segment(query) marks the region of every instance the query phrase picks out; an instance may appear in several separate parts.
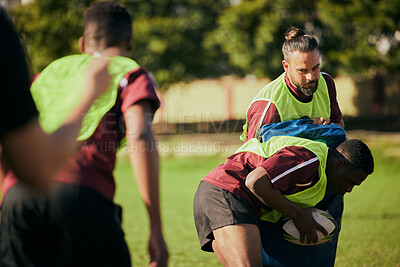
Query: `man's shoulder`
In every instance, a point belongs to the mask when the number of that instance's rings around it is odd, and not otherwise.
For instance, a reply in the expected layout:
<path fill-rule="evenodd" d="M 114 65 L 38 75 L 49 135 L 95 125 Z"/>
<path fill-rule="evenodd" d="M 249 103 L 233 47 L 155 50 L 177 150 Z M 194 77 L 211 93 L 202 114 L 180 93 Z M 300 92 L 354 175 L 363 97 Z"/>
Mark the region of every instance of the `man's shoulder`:
<path fill-rule="evenodd" d="M 253 100 L 254 103 L 254 100 L 263 99 L 267 99 L 275 96 L 281 92 L 284 87 L 285 83 L 285 72 L 267 84 L 261 89 Z"/>
<path fill-rule="evenodd" d="M 139 66 L 136 68 L 134 68 L 125 73 L 124 78 L 126 78 L 130 83 L 137 79 L 139 76 L 143 75 L 147 75 L 148 72 L 143 68 Z"/>
<path fill-rule="evenodd" d="M 321 74 L 327 83 L 331 82 L 333 83 L 334 81 L 332 77 L 333 76 L 329 76 L 331 75 L 325 72 L 321 72 Z"/>
<path fill-rule="evenodd" d="M 138 67 L 133 69 L 125 73 L 120 83 L 120 88 L 123 89 L 126 87 L 131 86 L 136 82 L 134 81 L 145 81 L 146 84 L 150 84 L 154 89 L 158 89 L 158 85 L 152 74 L 147 70 L 140 66 Z"/>
<path fill-rule="evenodd" d="M 330 97 L 334 97 L 332 96 L 336 95 L 336 88 L 335 83 L 333 79 L 328 73 L 322 72 L 321 73 L 322 77 L 323 76 L 327 86 Z"/>
<path fill-rule="evenodd" d="M 273 86 L 275 84 L 284 82 L 286 77 L 286 72 L 284 72 L 281 74 L 273 80 L 268 83 L 264 88 Z"/>
<path fill-rule="evenodd" d="M 161 103 L 159 98 L 157 94 L 157 84 L 151 73 L 142 67 L 138 67 L 127 72 L 120 81 L 119 86 L 119 92 L 122 102 L 121 108 L 122 112 L 126 111 L 128 107 L 142 100 L 147 100 L 151 103 L 153 111 L 154 112 L 159 108 Z"/>

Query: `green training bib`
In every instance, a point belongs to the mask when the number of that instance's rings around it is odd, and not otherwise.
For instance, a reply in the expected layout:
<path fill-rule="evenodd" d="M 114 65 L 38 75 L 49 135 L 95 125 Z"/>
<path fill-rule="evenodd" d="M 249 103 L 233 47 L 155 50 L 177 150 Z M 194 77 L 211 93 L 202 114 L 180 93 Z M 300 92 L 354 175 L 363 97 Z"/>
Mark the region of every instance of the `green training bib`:
<path fill-rule="evenodd" d="M 84 54 L 63 57 L 49 64 L 32 84 L 31 89 L 32 96 L 39 112 L 39 122 L 41 126 L 46 133 L 52 133 L 62 125 L 70 113 L 79 103 L 83 94 L 84 89 L 84 77 L 87 67 L 94 56 Z M 103 117 L 115 104 L 117 96 L 119 84 L 124 75 L 128 72 L 139 67 L 137 63 L 131 59 L 125 57 L 117 56 L 112 58 L 108 66 L 108 70 L 112 77 L 109 88 L 97 99 L 93 103 L 87 114 L 82 114 L 84 118 L 77 140 L 81 141 L 89 138 L 94 132 Z"/>

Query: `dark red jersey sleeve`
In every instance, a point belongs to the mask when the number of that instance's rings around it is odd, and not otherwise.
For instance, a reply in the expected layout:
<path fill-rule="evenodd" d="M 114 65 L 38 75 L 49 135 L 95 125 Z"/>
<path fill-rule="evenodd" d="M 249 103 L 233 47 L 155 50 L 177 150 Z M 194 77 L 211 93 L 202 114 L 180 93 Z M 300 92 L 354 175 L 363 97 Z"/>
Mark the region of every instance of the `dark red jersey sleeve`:
<path fill-rule="evenodd" d="M 247 114 L 248 118 L 248 126 L 246 134 L 246 138 L 245 141 L 255 137 L 255 133 L 263 113 L 269 102 L 269 101 L 264 100 L 260 100 L 255 102 L 254 102 L 250 107 Z M 281 122 L 280 116 L 276 107 L 273 103 L 271 103 L 265 115 L 263 120 L 262 125 L 271 123 L 276 122 Z"/>
<path fill-rule="evenodd" d="M 274 188 L 280 190 L 285 195 L 292 194 L 313 186 L 319 179 L 318 169 L 319 165 L 319 161 L 316 155 L 306 148 L 294 146 L 289 146 L 280 150 L 272 156 L 267 159 L 257 167 L 261 167 L 266 170 L 269 177 Z"/>
<path fill-rule="evenodd" d="M 150 101 L 154 112 L 158 109 L 160 105 L 160 101 L 157 95 L 156 90 L 157 86 L 154 80 L 151 76 L 146 70 L 142 68 L 138 68 L 126 74 L 122 80 L 121 79 L 120 85 L 122 88 L 121 97 L 122 101 L 121 108 L 122 113 L 125 113 L 128 108 L 138 102 L 142 100 L 146 100 Z"/>
<path fill-rule="evenodd" d="M 330 118 L 332 123 L 337 123 L 341 121 L 342 119 L 342 114 L 337 101 L 337 94 L 335 84 L 332 78 L 329 74 L 325 73 L 321 73 L 325 80 L 327 84 L 329 96 L 330 97 L 331 109 L 331 113 Z"/>

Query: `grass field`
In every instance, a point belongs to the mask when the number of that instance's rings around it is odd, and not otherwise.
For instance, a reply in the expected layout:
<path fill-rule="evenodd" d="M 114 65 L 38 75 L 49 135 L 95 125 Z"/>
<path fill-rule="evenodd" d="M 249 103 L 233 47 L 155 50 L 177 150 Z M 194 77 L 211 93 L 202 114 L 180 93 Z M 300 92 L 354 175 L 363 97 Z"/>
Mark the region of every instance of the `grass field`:
<path fill-rule="evenodd" d="M 345 197 L 345 211 L 343 221 L 343 227 L 339 240 L 336 266 L 400 266 L 400 141 L 397 137 L 392 140 L 385 138 L 366 138 L 366 142 L 372 149 L 376 163 L 376 171 L 361 186 Z M 199 182 L 211 169 L 224 162 L 225 156 L 220 154 L 213 155 L 161 156 L 162 204 L 165 236 L 170 250 L 170 266 L 220 266 L 214 254 L 200 251 L 192 215 L 192 200 Z M 148 261 L 146 253 L 148 230 L 148 223 L 144 208 L 138 193 L 128 160 L 125 156 L 120 156 L 116 169 L 117 185 L 116 202 L 121 204 L 124 209 L 124 228 L 135 266 L 146 266 Z"/>

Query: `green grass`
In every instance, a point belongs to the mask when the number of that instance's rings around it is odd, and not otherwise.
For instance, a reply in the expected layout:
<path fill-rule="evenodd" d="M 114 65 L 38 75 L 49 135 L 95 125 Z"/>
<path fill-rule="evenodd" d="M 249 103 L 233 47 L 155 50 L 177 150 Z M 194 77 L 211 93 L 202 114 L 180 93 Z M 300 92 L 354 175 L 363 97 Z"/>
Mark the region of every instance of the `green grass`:
<path fill-rule="evenodd" d="M 367 142 L 372 148 L 376 163 L 376 170 L 361 186 L 354 189 L 352 193 L 345 197 L 345 211 L 343 219 L 343 227 L 340 235 L 336 266 L 400 266 L 400 143 L 390 144 Z M 210 171 L 218 165 L 224 162 L 225 156 L 189 156 L 187 157 L 161 157 L 162 205 L 165 235 L 170 251 L 170 266 L 220 266 L 214 254 L 202 252 L 199 247 L 192 214 L 192 201 L 199 181 Z M 122 204 L 124 211 L 124 228 L 135 266 L 146 266 L 148 262 L 146 249 L 148 233 L 148 222 L 144 207 L 139 196 L 129 163 L 126 157 L 120 157 L 116 170 L 117 184 L 116 202 Z"/>
<path fill-rule="evenodd" d="M 218 262 L 213 253 L 201 252 L 193 220 L 192 203 L 194 194 L 201 179 L 210 171 L 218 165 L 224 162 L 225 158 L 220 156 L 198 157 L 164 157 L 161 161 L 161 183 L 162 215 L 164 223 L 164 230 L 170 253 L 170 266 L 219 266 Z M 145 266 L 148 262 L 147 252 L 148 222 L 144 206 L 141 201 L 131 170 L 128 159 L 124 157 L 119 160 L 116 171 L 117 183 L 117 189 L 116 202 L 122 204 L 124 212 L 123 223 L 129 248 L 130 248 L 135 266 Z"/>
<path fill-rule="evenodd" d="M 354 189 L 353 192 L 345 197 L 345 210 L 343 220 L 343 227 L 340 235 L 337 258 L 336 262 L 338 266 L 400 266 L 400 144 L 392 144 L 388 145 L 379 143 L 370 143 L 375 159 L 375 172 L 359 187 Z"/>

